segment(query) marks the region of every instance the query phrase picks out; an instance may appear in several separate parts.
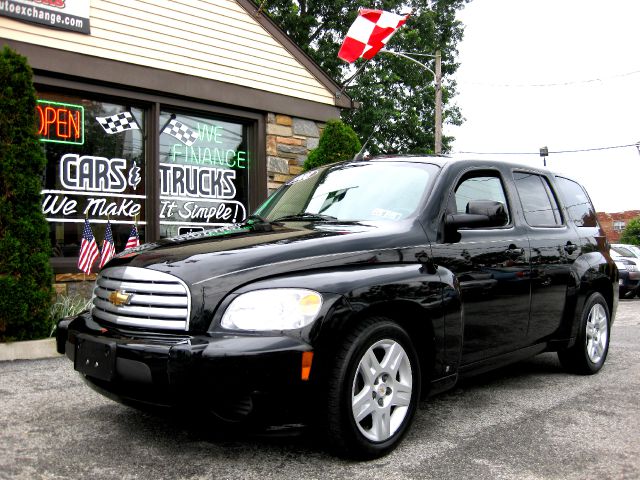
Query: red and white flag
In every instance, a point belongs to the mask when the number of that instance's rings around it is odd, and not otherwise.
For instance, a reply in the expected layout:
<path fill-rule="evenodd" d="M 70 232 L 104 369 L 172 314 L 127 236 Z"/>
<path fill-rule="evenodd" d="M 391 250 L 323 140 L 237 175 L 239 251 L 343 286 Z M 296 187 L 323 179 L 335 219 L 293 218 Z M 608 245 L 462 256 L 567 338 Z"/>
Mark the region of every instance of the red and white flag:
<path fill-rule="evenodd" d="M 108 221 L 102 246 L 101 259 L 99 266 L 101 268 L 113 257 L 115 253 L 115 249 L 113 236 L 110 222 Z"/>
<path fill-rule="evenodd" d="M 403 15 L 399 15 L 381 10 L 364 9 L 360 9 L 359 14 L 355 21 L 350 28 L 338 54 L 338 57 L 350 63 L 362 57 L 368 60 L 372 58 L 379 50 L 383 48 L 398 28 L 402 26 L 406 21 L 410 14 Z"/>
<path fill-rule="evenodd" d="M 78 263 L 78 268 L 86 274 L 90 274 L 92 266 L 99 255 L 99 251 L 93 233 L 89 224 L 88 220 L 85 220 Z"/>
<path fill-rule="evenodd" d="M 125 250 L 130 248 L 134 248 L 140 245 L 139 237 L 139 233 L 138 232 L 135 224 L 134 224 L 130 233 L 129 237 L 125 246 Z"/>

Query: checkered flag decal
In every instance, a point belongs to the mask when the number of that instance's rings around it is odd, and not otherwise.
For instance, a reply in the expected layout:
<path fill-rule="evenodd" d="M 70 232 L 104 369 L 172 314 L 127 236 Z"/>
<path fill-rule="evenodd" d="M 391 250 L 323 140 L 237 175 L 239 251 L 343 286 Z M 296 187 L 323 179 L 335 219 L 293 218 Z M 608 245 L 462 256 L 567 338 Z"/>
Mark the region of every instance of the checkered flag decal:
<path fill-rule="evenodd" d="M 188 146 L 192 146 L 199 137 L 198 133 L 187 126 L 176 120 L 172 119 L 169 123 L 164 129 L 162 133 L 166 133 L 174 137 L 182 143 Z"/>
<path fill-rule="evenodd" d="M 140 129 L 132 114 L 128 111 L 122 112 L 109 117 L 95 117 L 105 131 L 108 135 L 119 133 L 126 130 Z"/>

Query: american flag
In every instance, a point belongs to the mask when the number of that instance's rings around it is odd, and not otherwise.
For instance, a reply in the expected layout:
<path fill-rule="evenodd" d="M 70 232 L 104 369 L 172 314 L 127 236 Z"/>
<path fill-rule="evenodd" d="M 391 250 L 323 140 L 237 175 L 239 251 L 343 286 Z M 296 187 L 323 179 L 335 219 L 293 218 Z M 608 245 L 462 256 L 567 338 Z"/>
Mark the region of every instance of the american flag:
<path fill-rule="evenodd" d="M 91 228 L 87 219 L 86 218 L 84 225 L 83 233 L 78 263 L 78 268 L 86 274 L 90 274 L 92 266 L 99 255 L 99 251 Z"/>
<path fill-rule="evenodd" d="M 105 237 L 102 246 L 101 258 L 99 266 L 101 268 L 114 256 L 115 250 L 114 241 L 110 222 L 108 221 L 105 233 Z"/>
<path fill-rule="evenodd" d="M 361 57 L 368 60 L 372 58 L 375 54 L 385 46 L 397 29 L 403 26 L 410 14 L 399 15 L 381 10 L 361 9 L 358 16 L 348 31 L 342 46 L 338 54 L 338 57 L 350 63 Z"/>
<path fill-rule="evenodd" d="M 137 231 L 136 225 L 133 225 L 130 233 L 129 237 L 125 246 L 125 250 L 130 248 L 134 248 L 140 245 L 138 230 Z"/>

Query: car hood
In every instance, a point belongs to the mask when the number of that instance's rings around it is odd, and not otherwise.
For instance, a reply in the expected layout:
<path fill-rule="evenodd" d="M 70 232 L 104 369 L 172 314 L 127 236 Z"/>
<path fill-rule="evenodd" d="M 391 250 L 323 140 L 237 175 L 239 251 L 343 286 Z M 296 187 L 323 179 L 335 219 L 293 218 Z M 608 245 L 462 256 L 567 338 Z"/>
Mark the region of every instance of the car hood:
<path fill-rule="evenodd" d="M 195 328 L 205 328 L 215 308 L 225 295 L 241 286 L 256 280 L 303 270 L 333 268 L 347 264 L 416 262 L 414 249 L 423 250 L 428 243 L 420 224 L 409 222 L 355 222 L 347 223 L 325 222 L 292 222 L 274 225 L 241 225 L 193 234 L 189 234 L 144 245 L 113 258 L 106 267 L 127 266 L 146 268 L 170 274 L 181 279 L 190 287 L 193 307 L 191 323 Z"/>

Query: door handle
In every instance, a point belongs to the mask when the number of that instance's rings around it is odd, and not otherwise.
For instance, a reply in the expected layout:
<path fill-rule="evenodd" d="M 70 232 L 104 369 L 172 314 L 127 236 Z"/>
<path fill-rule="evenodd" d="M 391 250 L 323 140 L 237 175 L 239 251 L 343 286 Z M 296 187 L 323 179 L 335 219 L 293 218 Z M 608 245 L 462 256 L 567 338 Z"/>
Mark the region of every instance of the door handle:
<path fill-rule="evenodd" d="M 578 246 L 570 242 L 566 242 L 568 243 L 564 246 L 564 250 L 568 253 L 570 254 L 577 250 Z"/>

